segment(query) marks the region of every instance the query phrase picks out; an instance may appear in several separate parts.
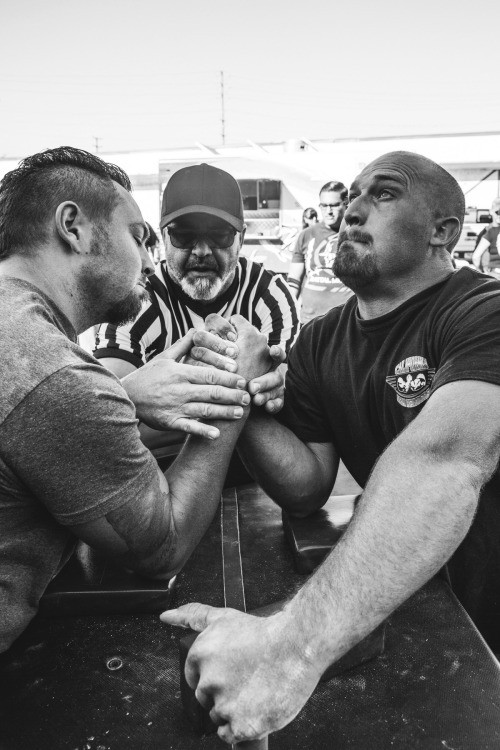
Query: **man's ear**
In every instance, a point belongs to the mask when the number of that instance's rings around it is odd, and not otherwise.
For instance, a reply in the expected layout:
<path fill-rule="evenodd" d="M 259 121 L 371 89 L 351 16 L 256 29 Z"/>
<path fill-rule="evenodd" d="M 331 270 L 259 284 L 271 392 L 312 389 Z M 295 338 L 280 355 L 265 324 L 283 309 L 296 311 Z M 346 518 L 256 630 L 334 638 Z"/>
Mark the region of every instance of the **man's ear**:
<path fill-rule="evenodd" d="M 86 232 L 89 222 L 77 204 L 70 201 L 66 201 L 58 205 L 55 214 L 55 228 L 61 240 L 74 252 L 80 254 L 86 251 L 86 245 L 82 244 L 86 237 Z"/>
<path fill-rule="evenodd" d="M 456 217 L 446 217 L 435 220 L 430 242 L 431 246 L 436 247 L 447 247 L 459 238 L 461 230 L 461 225 L 459 219 Z"/>
<path fill-rule="evenodd" d="M 241 249 L 243 245 L 247 226 L 246 224 L 243 224 L 243 226 L 242 230 L 240 234 L 240 242 L 239 249 Z"/>

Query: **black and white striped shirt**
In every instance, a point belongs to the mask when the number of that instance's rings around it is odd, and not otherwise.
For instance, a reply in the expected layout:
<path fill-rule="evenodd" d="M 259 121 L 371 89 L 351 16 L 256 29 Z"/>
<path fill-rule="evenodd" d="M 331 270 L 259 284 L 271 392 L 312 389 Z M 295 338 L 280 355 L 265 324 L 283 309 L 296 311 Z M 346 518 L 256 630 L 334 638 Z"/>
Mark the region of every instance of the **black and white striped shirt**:
<path fill-rule="evenodd" d="M 150 297 L 134 322 L 118 327 L 110 324 L 103 324 L 99 327 L 94 354 L 96 358 L 115 357 L 125 360 L 139 367 L 183 337 L 190 328 L 203 329 L 205 317 L 214 312 L 226 318 L 239 313 L 268 338 L 268 345 L 280 345 L 287 354 L 298 333 L 299 321 L 295 299 L 283 277 L 267 270 L 259 263 L 240 256 L 232 285 L 219 297 L 209 303 L 196 301 L 187 296 L 178 285 L 169 278 L 164 261 L 157 266 L 156 274 L 148 279 L 147 285 Z"/>

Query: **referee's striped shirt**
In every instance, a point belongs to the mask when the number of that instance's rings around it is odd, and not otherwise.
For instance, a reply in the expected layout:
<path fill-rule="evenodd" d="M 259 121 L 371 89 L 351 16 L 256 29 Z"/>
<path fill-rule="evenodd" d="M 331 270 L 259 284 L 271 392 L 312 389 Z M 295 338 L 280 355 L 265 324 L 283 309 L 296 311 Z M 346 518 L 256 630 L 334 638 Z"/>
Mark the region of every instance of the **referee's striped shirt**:
<path fill-rule="evenodd" d="M 150 298 L 144 305 L 139 315 L 133 322 L 119 327 L 104 323 L 98 329 L 94 354 L 96 358 L 114 357 L 126 360 L 138 368 L 183 337 L 190 328 L 203 329 L 205 317 L 214 312 L 226 318 L 239 313 L 254 325 L 259 331 L 267 336 L 269 345 L 279 344 L 287 354 L 297 335 L 299 327 L 299 319 L 295 300 L 284 278 L 267 270 L 259 263 L 240 257 L 236 268 L 235 277 L 229 289 L 212 302 L 204 303 L 191 299 L 169 278 L 164 261 L 157 266 L 156 272 L 147 282 Z"/>

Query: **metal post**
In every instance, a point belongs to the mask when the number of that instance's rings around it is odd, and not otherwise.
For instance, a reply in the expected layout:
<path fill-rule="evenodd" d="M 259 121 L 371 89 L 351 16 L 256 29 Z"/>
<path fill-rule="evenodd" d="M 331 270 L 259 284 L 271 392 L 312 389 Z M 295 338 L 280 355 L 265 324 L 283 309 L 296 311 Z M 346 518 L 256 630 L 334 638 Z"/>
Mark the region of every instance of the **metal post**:
<path fill-rule="evenodd" d="M 221 126 L 222 144 L 225 145 L 225 118 L 224 95 L 224 75 L 223 71 L 220 71 L 220 76 L 221 98 Z"/>

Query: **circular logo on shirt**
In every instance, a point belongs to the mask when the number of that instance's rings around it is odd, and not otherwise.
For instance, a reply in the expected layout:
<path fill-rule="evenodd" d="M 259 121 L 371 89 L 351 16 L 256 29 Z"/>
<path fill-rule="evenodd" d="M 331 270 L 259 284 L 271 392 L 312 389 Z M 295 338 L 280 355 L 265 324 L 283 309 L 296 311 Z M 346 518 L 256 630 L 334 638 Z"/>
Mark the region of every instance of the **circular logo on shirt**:
<path fill-rule="evenodd" d="M 394 375 L 386 376 L 386 382 L 395 390 L 398 403 L 403 406 L 409 408 L 417 406 L 429 398 L 431 385 L 435 374 L 435 368 L 429 368 L 427 361 L 424 357 L 418 356 L 412 356 L 405 359 L 395 367 Z"/>

